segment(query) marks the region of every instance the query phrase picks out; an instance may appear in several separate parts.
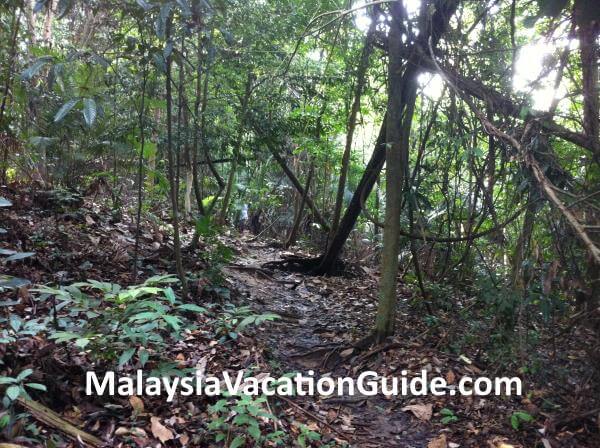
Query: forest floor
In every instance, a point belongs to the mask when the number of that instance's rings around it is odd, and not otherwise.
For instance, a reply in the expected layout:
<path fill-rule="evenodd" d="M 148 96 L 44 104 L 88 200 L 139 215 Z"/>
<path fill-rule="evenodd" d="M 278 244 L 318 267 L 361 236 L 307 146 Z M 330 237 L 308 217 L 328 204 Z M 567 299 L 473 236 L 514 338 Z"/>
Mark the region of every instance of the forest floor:
<path fill-rule="evenodd" d="M 501 376 L 509 371 L 504 365 L 491 363 L 481 355 L 483 342 L 474 343 L 455 354 L 447 348 L 468 329 L 461 313 L 441 312 L 434 326 L 413 309 L 419 297 L 417 289 L 400 282 L 397 335 L 381 345 L 361 351 L 352 344 L 369 333 L 377 306 L 377 266 L 356 267 L 351 277 L 315 277 L 273 269 L 269 263 L 290 255 L 271 241 L 229 231 L 218 237 L 219 244 L 232 248 L 235 257 L 222 266 L 221 291 L 228 291 L 225 296 L 217 294 L 201 276 L 191 286 L 193 300 L 201 306 L 211 299 L 250 307 L 257 312 L 278 314 L 280 318 L 222 344 L 215 335 L 213 316 L 197 316 L 198 329 L 160 355 L 181 368 L 201 368 L 208 372 L 251 370 L 255 376 L 269 372 L 275 376 L 290 372 L 315 370 L 315 376 L 352 377 L 370 369 L 381 375 L 398 375 L 403 369 L 415 375 L 423 369 L 456 385 L 461 376 Z M 580 350 L 573 349 L 554 356 L 552 364 L 570 372 L 572 384 L 561 385 L 553 375 L 525 377 L 523 397 L 490 397 L 430 396 L 386 398 L 382 396 L 302 397 L 269 400 L 265 405 L 278 419 L 260 424 L 263 431 L 282 430 L 296 438 L 306 429 L 322 434 L 313 446 L 398 447 L 600 447 L 600 424 L 592 381 Z M 47 385 L 49 392 L 32 394 L 34 398 L 80 428 L 101 438 L 109 446 L 159 446 L 158 439 L 166 446 L 217 446 L 207 424 L 214 417 L 206 407 L 217 400 L 204 397 L 178 398 L 174 404 L 157 397 L 94 399 L 82 395 L 84 372 L 95 366 L 84 353 L 69 353 L 64 347 L 38 335 L 20 340 L 12 346 L 0 345 L 4 365 L 0 364 L 0 375 L 10 375 L 28 367 L 35 370 L 33 380 Z M 14 207 L 2 212 L 2 226 L 6 229 L 1 248 L 37 252 L 34 258 L 4 266 L 6 273 L 29 279 L 34 284 L 66 284 L 92 278 L 126 285 L 134 284 L 130 267 L 136 228 L 128 218 L 116 219 L 106 207 L 90 200 L 72 210 L 54 210 L 46 204 L 37 204 L 32 195 L 23 192 L 2 194 L 14 202 Z M 157 221 L 147 220 L 142 227 L 140 253 L 147 276 L 174 271 L 167 228 L 161 225 L 162 214 L 156 211 Z M 74 446 L 61 430 L 33 419 L 3 430 L 0 437 L 25 446 L 40 446 L 42 441 L 54 440 L 55 446 Z M 27 288 L 2 294 L 2 316 L 14 313 L 27 320 L 52 313 L 51 305 L 38 301 Z M 211 268 L 207 245 L 195 252 L 185 251 L 186 270 L 198 274 Z M 511 427 L 511 415 L 521 410 L 534 417 L 532 422 L 521 424 L 518 431 Z M 469 298 L 457 290 L 456 302 L 469 307 Z M 184 241 L 191 239 L 192 227 L 184 229 Z M 310 255 L 295 247 L 294 255 Z M 540 359 L 547 361 L 549 355 L 539 352 Z"/>

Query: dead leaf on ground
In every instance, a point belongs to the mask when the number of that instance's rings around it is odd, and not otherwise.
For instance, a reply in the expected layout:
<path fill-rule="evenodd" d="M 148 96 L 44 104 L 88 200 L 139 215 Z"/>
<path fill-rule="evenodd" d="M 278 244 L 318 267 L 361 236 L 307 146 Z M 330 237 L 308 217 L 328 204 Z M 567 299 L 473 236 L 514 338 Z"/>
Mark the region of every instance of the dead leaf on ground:
<path fill-rule="evenodd" d="M 157 438 L 163 443 L 169 440 L 173 440 L 174 436 L 171 430 L 161 424 L 159 417 L 152 416 L 151 419 L 151 430 L 153 435 Z"/>
<path fill-rule="evenodd" d="M 442 434 L 436 438 L 432 440 L 428 443 L 427 448 L 447 448 L 448 444 L 447 443 L 447 439 L 445 434 Z"/>
<path fill-rule="evenodd" d="M 418 419 L 425 421 L 429 421 L 432 416 L 433 406 L 430 404 L 416 404 L 412 405 L 408 405 L 400 409 L 405 412 L 409 411 L 413 413 Z"/>
<path fill-rule="evenodd" d="M 132 396 L 129 398 L 129 402 L 135 413 L 140 414 L 144 412 L 144 404 L 141 398 L 140 398 L 136 396 Z"/>
<path fill-rule="evenodd" d="M 349 356 L 354 352 L 354 348 L 349 348 L 344 350 L 339 354 L 344 358 Z"/>
<path fill-rule="evenodd" d="M 179 440 L 182 446 L 187 446 L 189 442 L 190 438 L 186 433 L 183 433 L 179 438 Z"/>

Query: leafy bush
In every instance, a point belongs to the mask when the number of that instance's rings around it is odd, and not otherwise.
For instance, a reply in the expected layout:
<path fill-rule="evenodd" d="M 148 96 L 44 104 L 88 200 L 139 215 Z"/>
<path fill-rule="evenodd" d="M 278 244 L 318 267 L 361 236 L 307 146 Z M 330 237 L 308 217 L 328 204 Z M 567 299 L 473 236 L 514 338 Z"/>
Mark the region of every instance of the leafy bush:
<path fill-rule="evenodd" d="M 56 328 L 50 332 L 49 338 L 59 342 L 66 342 L 80 350 L 86 350 L 93 358 L 110 362 L 117 360 L 119 368 L 130 361 L 136 353 L 141 366 L 145 365 L 152 353 L 158 353 L 172 340 L 178 340 L 184 330 L 193 328 L 192 324 L 184 315 L 189 312 L 204 313 L 206 309 L 195 304 L 181 303 L 170 286 L 159 286 L 178 282 L 172 275 L 151 277 L 142 284 L 123 289 L 117 284 L 101 282 L 92 280 L 59 288 L 41 287 L 35 290 L 42 294 L 41 299 L 54 298 L 56 311 L 67 310 L 68 312 L 57 319 Z M 85 290 L 101 292 L 100 297 L 86 293 Z"/>
<path fill-rule="evenodd" d="M 529 423 L 534 421 L 534 417 L 528 413 L 523 411 L 517 411 L 512 414 L 510 419 L 511 425 L 515 430 L 520 430 L 522 423 Z"/>
<path fill-rule="evenodd" d="M 442 416 L 441 423 L 447 425 L 445 424 L 453 423 L 457 421 L 458 421 L 458 416 L 455 415 L 453 411 L 447 408 L 444 408 L 440 410 L 440 415 Z"/>
<path fill-rule="evenodd" d="M 0 275 L 0 291 L 1 293 L 4 289 L 17 288 L 28 285 L 30 282 L 27 280 L 7 275 Z M 6 258 L 0 259 L 0 264 L 5 264 L 9 262 L 21 260 L 36 255 L 32 252 L 18 252 L 11 250 L 0 248 L 0 256 L 4 256 Z M 0 208 L 12 207 L 12 203 L 4 197 L 0 197 Z M 0 227 L 0 234 L 7 233 L 6 229 Z"/>
<path fill-rule="evenodd" d="M 220 342 L 224 342 L 229 339 L 237 339 L 239 333 L 245 330 L 248 326 L 253 325 L 257 326 L 267 321 L 272 321 L 280 317 L 274 313 L 254 314 L 249 306 L 236 307 L 235 305 L 229 303 L 224 306 L 222 310 L 217 316 L 215 323 L 215 332 L 218 337 Z"/>
<path fill-rule="evenodd" d="M 267 420 L 275 420 L 275 416 L 265 410 L 264 405 L 268 398 L 260 396 L 255 398 L 243 394 L 240 398 L 221 399 L 208 408 L 212 418 L 208 425 L 208 429 L 215 432 L 215 442 L 227 442 L 228 437 L 233 437 L 229 444 L 229 448 L 233 448 L 245 446 L 249 434 L 258 447 L 263 442 L 269 442 L 276 445 L 281 445 L 283 442 L 284 431 L 273 431 L 263 436 L 260 428 L 259 419 Z"/>

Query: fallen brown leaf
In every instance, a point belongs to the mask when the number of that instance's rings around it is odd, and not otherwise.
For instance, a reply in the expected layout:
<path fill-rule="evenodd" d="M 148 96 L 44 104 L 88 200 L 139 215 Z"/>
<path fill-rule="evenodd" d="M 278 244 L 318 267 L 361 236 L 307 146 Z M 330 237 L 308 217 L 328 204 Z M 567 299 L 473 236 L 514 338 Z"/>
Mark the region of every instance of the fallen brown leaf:
<path fill-rule="evenodd" d="M 429 421 L 432 416 L 432 412 L 433 408 L 431 404 L 416 404 L 412 405 L 408 405 L 400 409 L 405 412 L 411 412 L 419 419 L 425 421 Z"/>
<path fill-rule="evenodd" d="M 163 425 L 161 423 L 158 417 L 153 416 L 151 419 L 151 430 L 153 435 L 157 438 L 163 443 L 169 440 L 173 440 L 174 438 L 172 431 L 171 431 Z"/>
<path fill-rule="evenodd" d="M 447 443 L 446 434 L 442 434 L 436 438 L 432 440 L 428 443 L 427 448 L 447 448 L 448 444 Z"/>
<path fill-rule="evenodd" d="M 129 402 L 131 406 L 136 414 L 140 414 L 144 412 L 144 404 L 141 398 L 140 398 L 136 396 L 132 396 L 129 398 Z"/>

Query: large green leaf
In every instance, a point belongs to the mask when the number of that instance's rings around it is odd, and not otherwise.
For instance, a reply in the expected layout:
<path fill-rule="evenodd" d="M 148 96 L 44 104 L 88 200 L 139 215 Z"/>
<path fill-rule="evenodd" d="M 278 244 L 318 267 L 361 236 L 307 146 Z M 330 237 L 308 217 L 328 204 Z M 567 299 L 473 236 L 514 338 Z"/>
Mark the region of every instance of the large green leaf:
<path fill-rule="evenodd" d="M 96 102 L 91 98 L 83 98 L 83 112 L 85 121 L 88 126 L 92 126 L 96 118 L 97 114 L 97 109 Z"/>
<path fill-rule="evenodd" d="M 77 104 L 79 100 L 77 99 L 72 99 L 67 102 L 59 109 L 54 118 L 54 123 L 61 121 L 73 108 Z"/>
<path fill-rule="evenodd" d="M 53 58 L 50 56 L 44 56 L 39 58 L 35 61 L 26 69 L 21 73 L 21 78 L 24 80 L 28 80 L 32 79 L 36 75 L 37 75 L 43 66 L 53 61 Z"/>
<path fill-rule="evenodd" d="M 156 34 L 160 39 L 164 39 L 165 37 L 167 19 L 168 19 L 171 13 L 172 3 L 168 2 L 161 7 L 159 16 L 157 18 L 155 24 L 155 28 Z"/>
<path fill-rule="evenodd" d="M 12 289 L 14 288 L 18 288 L 29 285 L 30 283 L 28 280 L 11 276 L 5 275 L 0 275 L 0 288 L 8 288 Z"/>
<path fill-rule="evenodd" d="M 127 363 L 133 356 L 136 350 L 136 348 L 131 348 L 124 351 L 119 358 L 118 362 L 118 366 L 120 367 Z"/>
<path fill-rule="evenodd" d="M 14 385 L 9 387 L 6 391 L 6 395 L 9 399 L 13 401 L 17 399 L 19 397 L 20 393 L 20 387 L 16 385 Z"/>
<path fill-rule="evenodd" d="M 4 260 L 7 261 L 14 261 L 24 259 L 32 256 L 36 254 L 33 252 L 20 252 L 11 255 Z"/>

